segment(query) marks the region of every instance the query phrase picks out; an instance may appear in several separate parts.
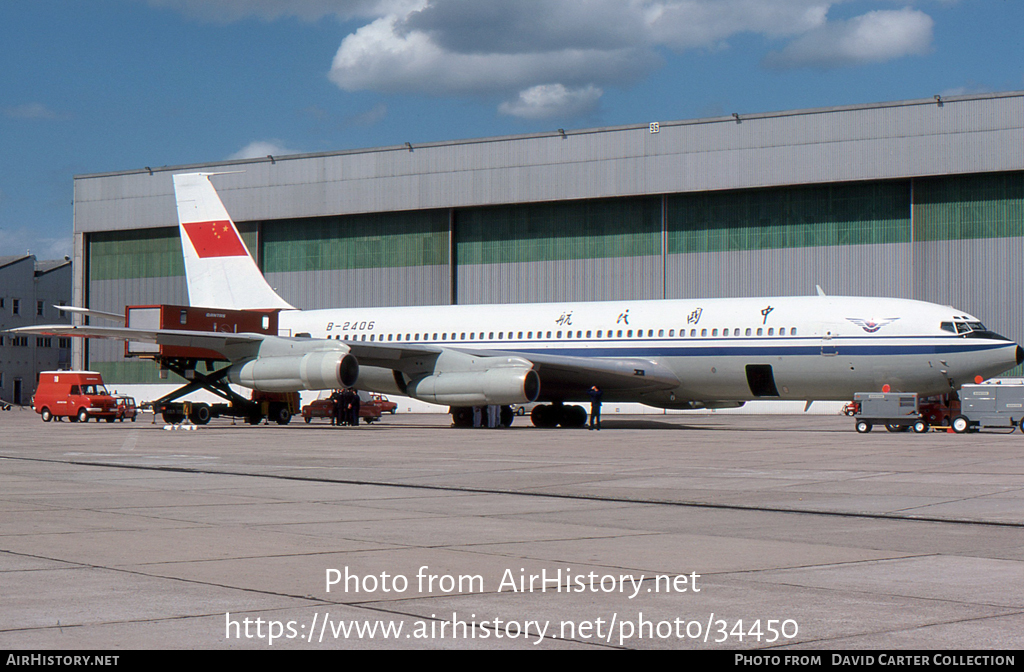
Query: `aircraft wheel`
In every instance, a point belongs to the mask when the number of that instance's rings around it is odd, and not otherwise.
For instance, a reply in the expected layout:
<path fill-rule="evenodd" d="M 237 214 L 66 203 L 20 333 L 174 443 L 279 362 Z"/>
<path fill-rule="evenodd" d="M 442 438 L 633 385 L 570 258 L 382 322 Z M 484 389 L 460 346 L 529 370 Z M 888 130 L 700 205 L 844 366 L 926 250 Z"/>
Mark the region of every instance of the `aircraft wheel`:
<path fill-rule="evenodd" d="M 588 415 L 585 409 L 581 406 L 574 405 L 572 406 L 565 406 L 559 423 L 562 428 L 580 428 L 586 425 Z"/>
<path fill-rule="evenodd" d="M 970 428 L 970 420 L 965 416 L 961 415 L 954 418 L 951 424 L 952 429 L 957 433 L 966 433 Z"/>
<path fill-rule="evenodd" d="M 855 428 L 858 433 L 869 433 L 872 428 L 872 423 L 862 420 L 856 422 Z"/>
<path fill-rule="evenodd" d="M 84 423 L 88 422 L 90 417 L 88 413 L 85 409 L 80 409 L 77 415 L 77 420 Z"/>
<path fill-rule="evenodd" d="M 916 433 L 922 434 L 927 432 L 929 428 L 929 424 L 922 420 L 916 421 L 913 426 L 913 431 Z"/>
<path fill-rule="evenodd" d="M 531 420 L 536 427 L 545 428 L 553 428 L 558 425 L 561 414 L 556 406 L 552 405 L 541 405 L 534 407 L 531 413 Z"/>
<path fill-rule="evenodd" d="M 41 411 L 40 415 L 44 422 L 50 422 L 52 419 L 52 414 L 48 408 L 44 407 Z M 1021 430 L 1024 431 L 1024 429 Z"/>
<path fill-rule="evenodd" d="M 472 407 L 452 407 L 451 412 L 454 427 L 473 427 L 473 411 Z"/>
<path fill-rule="evenodd" d="M 499 413 L 501 426 L 508 427 L 512 425 L 516 414 L 513 411 L 511 406 L 502 406 Z"/>

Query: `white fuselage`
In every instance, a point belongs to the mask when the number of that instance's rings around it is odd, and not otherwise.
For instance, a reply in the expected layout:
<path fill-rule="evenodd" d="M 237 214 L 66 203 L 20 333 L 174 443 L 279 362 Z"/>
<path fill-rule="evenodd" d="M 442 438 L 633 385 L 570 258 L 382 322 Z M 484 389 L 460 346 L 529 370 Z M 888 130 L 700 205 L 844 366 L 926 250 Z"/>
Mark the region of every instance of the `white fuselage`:
<path fill-rule="evenodd" d="M 741 401 L 762 398 L 809 400 L 848 400 L 857 392 L 880 390 L 887 383 L 893 391 L 912 391 L 924 395 L 944 394 L 976 378 L 995 376 L 1020 362 L 1017 344 L 989 332 L 959 335 L 941 324 L 977 323 L 976 319 L 953 308 L 913 300 L 853 297 L 810 296 L 794 297 L 622 301 L 504 305 L 470 305 L 381 308 L 353 308 L 281 312 L 279 321 L 282 336 L 307 333 L 314 338 L 446 348 L 473 352 L 498 351 L 518 354 L 528 360 L 532 352 L 575 357 L 652 360 L 668 368 L 679 378 L 679 386 L 673 390 L 606 396 L 606 400 L 636 401 L 659 407 L 681 406 L 689 400 Z M 373 382 L 387 376 L 360 375 L 360 388 L 374 390 Z M 552 401 L 584 400 L 546 395 L 541 377 L 541 399 Z"/>

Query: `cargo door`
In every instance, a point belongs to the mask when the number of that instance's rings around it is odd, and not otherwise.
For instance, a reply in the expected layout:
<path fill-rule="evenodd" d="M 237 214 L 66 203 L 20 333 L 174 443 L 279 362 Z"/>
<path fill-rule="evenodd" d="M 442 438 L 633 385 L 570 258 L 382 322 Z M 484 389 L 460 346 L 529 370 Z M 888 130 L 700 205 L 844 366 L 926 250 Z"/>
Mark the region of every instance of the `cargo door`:
<path fill-rule="evenodd" d="M 750 391 L 756 397 L 777 397 L 779 396 L 776 386 L 771 365 L 754 364 L 745 366 L 747 380 Z"/>

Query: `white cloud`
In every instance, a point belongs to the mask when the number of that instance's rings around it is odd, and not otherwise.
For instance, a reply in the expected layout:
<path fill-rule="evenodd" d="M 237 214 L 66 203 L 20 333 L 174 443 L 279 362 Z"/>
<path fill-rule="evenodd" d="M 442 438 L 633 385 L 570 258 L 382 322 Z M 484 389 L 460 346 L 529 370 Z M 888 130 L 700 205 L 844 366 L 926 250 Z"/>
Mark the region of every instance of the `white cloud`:
<path fill-rule="evenodd" d="M 506 93 L 537 85 L 538 81 L 580 86 L 600 82 L 622 82 L 634 79 L 658 62 L 657 57 L 646 50 L 632 49 L 597 50 L 566 49 L 555 52 L 531 53 L 466 53 L 447 51 L 434 42 L 426 33 L 418 31 L 399 32 L 399 17 L 391 16 L 374 21 L 345 38 L 334 59 L 329 77 L 344 90 L 373 90 L 387 92 L 414 92 L 432 94 L 479 94 Z"/>
<path fill-rule="evenodd" d="M 307 21 L 314 21 L 327 16 L 333 16 L 343 20 L 355 17 L 371 17 L 394 11 L 407 11 L 410 4 L 409 0 L 145 0 L 151 6 L 171 9 L 187 16 L 207 21 L 226 23 L 253 16 L 268 22 L 282 18 L 296 18 Z"/>
<path fill-rule="evenodd" d="M 500 113 L 527 119 L 541 119 L 557 117 L 580 117 L 593 113 L 602 94 L 602 90 L 591 85 L 577 89 L 568 89 L 561 84 L 544 84 L 532 87 L 521 92 L 515 101 L 503 102 L 499 107 Z"/>
<path fill-rule="evenodd" d="M 738 34 L 759 35 L 771 41 L 793 40 L 763 61 L 773 67 L 830 67 L 887 60 L 928 51 L 932 41 L 932 18 L 915 9 L 873 11 L 846 21 L 827 21 L 831 7 L 856 0 L 146 0 L 154 5 L 173 8 L 190 15 L 225 21 L 253 15 L 267 21 L 291 16 L 311 21 L 331 15 L 341 19 L 366 16 L 367 23 L 343 38 L 331 65 L 329 79 L 343 90 L 493 97 L 504 101 L 498 111 L 526 118 L 563 114 L 575 109 L 580 116 L 593 112 L 604 89 L 631 86 L 663 63 L 662 50 L 721 49 Z"/>
<path fill-rule="evenodd" d="M 929 16 L 918 10 L 906 8 L 899 10 L 877 10 L 846 21 L 830 22 L 795 39 L 780 52 L 775 52 L 766 57 L 765 64 L 776 67 L 797 67 L 804 66 L 831 67 L 883 62 L 904 56 L 926 54 L 931 48 L 934 22 Z"/>
<path fill-rule="evenodd" d="M 270 155 L 274 157 L 295 154 L 300 154 L 305 152 L 297 150 L 286 148 L 281 140 L 272 139 L 265 141 L 253 141 L 237 152 L 232 154 L 227 158 L 230 160 L 243 159 L 264 158 Z"/>

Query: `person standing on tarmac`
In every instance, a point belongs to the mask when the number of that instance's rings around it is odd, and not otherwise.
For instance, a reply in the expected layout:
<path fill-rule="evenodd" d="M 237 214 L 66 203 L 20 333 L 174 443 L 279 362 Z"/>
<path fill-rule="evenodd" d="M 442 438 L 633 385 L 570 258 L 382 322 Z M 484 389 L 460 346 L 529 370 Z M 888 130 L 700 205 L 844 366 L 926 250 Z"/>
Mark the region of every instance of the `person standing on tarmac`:
<path fill-rule="evenodd" d="M 595 385 L 590 388 L 588 393 L 591 401 L 591 409 L 588 429 L 593 430 L 600 430 L 600 413 L 601 403 L 604 392 Z"/>
<path fill-rule="evenodd" d="M 360 405 L 361 404 L 358 391 L 354 389 L 351 392 L 351 407 L 350 424 L 357 427 L 359 423 Z"/>
<path fill-rule="evenodd" d="M 341 394 L 339 390 L 334 390 L 330 396 L 330 399 L 332 403 L 331 410 L 331 426 L 341 425 L 341 411 L 342 405 L 341 398 Z"/>

